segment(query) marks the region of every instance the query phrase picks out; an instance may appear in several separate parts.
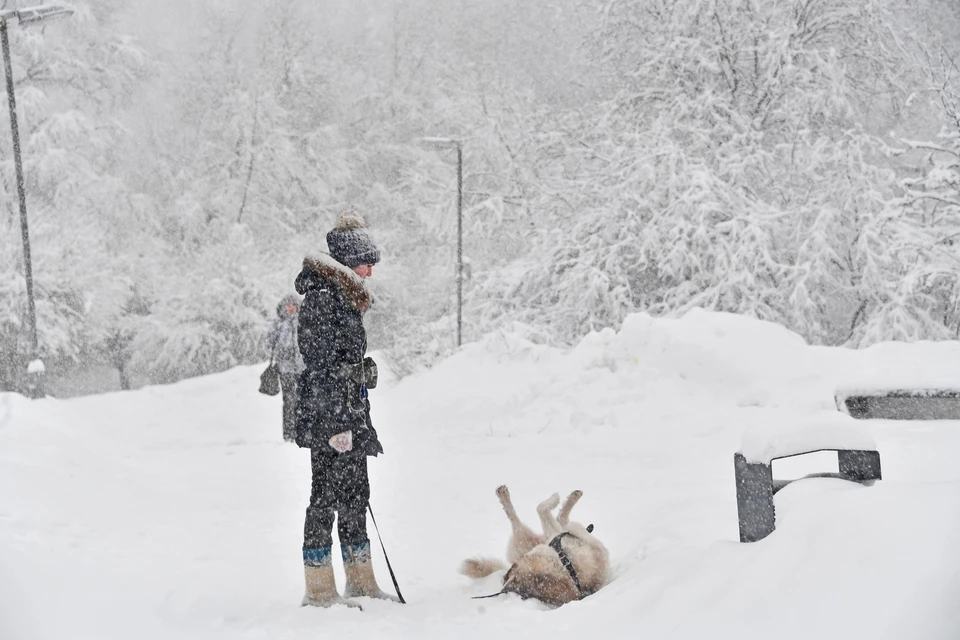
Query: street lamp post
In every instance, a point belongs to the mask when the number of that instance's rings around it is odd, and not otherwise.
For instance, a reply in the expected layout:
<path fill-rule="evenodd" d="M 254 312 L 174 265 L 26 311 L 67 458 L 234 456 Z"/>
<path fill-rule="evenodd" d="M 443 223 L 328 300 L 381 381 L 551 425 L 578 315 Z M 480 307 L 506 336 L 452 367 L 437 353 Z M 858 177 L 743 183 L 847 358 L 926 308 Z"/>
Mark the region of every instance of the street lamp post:
<path fill-rule="evenodd" d="M 462 307 L 463 285 L 463 175 L 462 167 L 463 163 L 462 145 L 460 140 L 449 138 L 427 137 L 421 139 L 421 143 L 438 148 L 455 148 L 457 155 L 457 347 L 462 345 Z"/>
<path fill-rule="evenodd" d="M 26 290 L 28 299 L 27 318 L 31 344 L 31 360 L 28 366 L 28 395 L 33 398 L 39 398 L 44 396 L 43 376 L 44 368 L 39 356 L 36 315 L 25 191 L 21 157 L 21 150 L 16 109 L 16 103 L 8 31 L 9 20 L 16 17 L 20 24 L 32 24 L 49 18 L 67 15 L 73 12 L 71 8 L 60 5 L 40 5 L 24 9 L 0 11 L 0 42 L 4 63 L 11 129 L 23 248 Z"/>

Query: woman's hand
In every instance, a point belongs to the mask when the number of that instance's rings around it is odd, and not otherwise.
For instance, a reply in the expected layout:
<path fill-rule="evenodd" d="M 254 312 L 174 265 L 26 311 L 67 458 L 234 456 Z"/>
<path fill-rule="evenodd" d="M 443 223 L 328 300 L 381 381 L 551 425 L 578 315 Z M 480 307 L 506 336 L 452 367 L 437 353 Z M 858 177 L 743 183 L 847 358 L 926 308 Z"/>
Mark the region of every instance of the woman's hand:
<path fill-rule="evenodd" d="M 352 439 L 352 431 L 346 431 L 341 433 L 337 434 L 330 438 L 329 444 L 332 448 L 340 453 L 344 453 L 351 450 L 353 446 Z"/>

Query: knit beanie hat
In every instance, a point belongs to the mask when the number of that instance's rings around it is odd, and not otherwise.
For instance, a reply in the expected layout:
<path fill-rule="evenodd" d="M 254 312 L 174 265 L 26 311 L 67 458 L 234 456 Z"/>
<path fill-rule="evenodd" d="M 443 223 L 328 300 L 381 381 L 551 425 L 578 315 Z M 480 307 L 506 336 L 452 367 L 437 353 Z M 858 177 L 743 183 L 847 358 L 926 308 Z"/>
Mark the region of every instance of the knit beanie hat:
<path fill-rule="evenodd" d="M 372 237 L 367 230 L 365 222 L 361 214 L 352 208 L 340 213 L 335 227 L 327 233 L 326 239 L 330 256 L 342 264 L 351 268 L 362 265 L 379 263 L 380 253 Z"/>

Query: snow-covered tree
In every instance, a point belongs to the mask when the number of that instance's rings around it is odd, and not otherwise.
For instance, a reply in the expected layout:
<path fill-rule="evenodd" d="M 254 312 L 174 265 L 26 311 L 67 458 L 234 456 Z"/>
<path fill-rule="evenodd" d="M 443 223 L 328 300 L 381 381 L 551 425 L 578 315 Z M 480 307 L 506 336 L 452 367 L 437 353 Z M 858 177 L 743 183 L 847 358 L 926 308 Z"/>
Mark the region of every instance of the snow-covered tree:
<path fill-rule="evenodd" d="M 590 328 L 617 324 L 626 313 L 640 308 L 672 314 L 694 306 L 744 313 L 788 324 L 816 342 L 843 342 L 857 309 L 855 290 L 861 266 L 850 260 L 860 229 L 875 216 L 884 216 L 893 197 L 894 175 L 876 164 L 882 147 L 863 125 L 859 104 L 879 85 L 889 88 L 887 99 L 896 98 L 896 48 L 900 45 L 881 3 L 836 1 L 781 4 L 732 2 L 638 0 L 606 4 L 599 36 L 615 95 L 564 130 L 561 181 L 568 181 L 564 201 L 546 195 L 534 206 L 551 213 L 538 241 L 549 268 L 534 271 L 524 284 L 537 309 L 527 314 L 531 321 L 541 316 L 568 339 Z"/>
<path fill-rule="evenodd" d="M 73 18 L 37 28 L 25 26 L 10 31 L 31 238 L 40 355 L 50 364 L 78 359 L 97 347 L 111 316 L 120 310 L 127 286 L 116 265 L 126 247 L 130 193 L 123 180 L 124 151 L 130 149 L 125 128 L 117 116 L 131 90 L 149 69 L 144 54 L 134 41 L 116 33 L 108 22 L 118 3 L 94 4 L 79 2 Z M 22 260 L 14 215 L 17 200 L 10 137 L 0 135 L 0 191 L 11 221 L 9 250 L 0 264 L 0 274 L 11 294 L 0 297 L 5 325 L 2 360 L 16 372 L 25 366 L 25 308 Z M 1 125 L 9 131 L 5 109 Z"/>
<path fill-rule="evenodd" d="M 909 220 L 911 233 L 902 235 L 888 245 L 887 250 L 897 257 L 896 265 L 901 277 L 891 295 L 877 304 L 876 316 L 862 330 L 864 342 L 874 342 L 894 333 L 903 339 L 960 338 L 960 67 L 947 50 L 941 48 L 924 56 L 928 84 L 920 99 L 927 98 L 940 115 L 941 129 L 936 139 L 927 142 L 900 139 L 901 154 L 917 161 L 915 174 L 903 180 L 902 215 Z"/>
<path fill-rule="evenodd" d="M 431 361 L 454 345 L 456 306 L 456 153 L 418 144 L 425 135 L 460 139 L 464 152 L 464 335 L 468 341 L 500 326 L 522 327 L 535 340 L 574 341 L 587 330 L 617 325 L 634 310 L 670 315 L 701 306 L 779 321 L 814 342 L 836 344 L 957 335 L 954 237 L 956 129 L 947 74 L 918 74 L 908 54 L 939 36 L 948 55 L 960 49 L 957 8 L 947 0 L 797 0 L 768 4 L 749 0 L 583 0 L 573 3 L 497 0 L 333 0 L 316 5 L 290 0 L 79 2 L 75 18 L 38 30 L 11 30 L 20 101 L 43 354 L 53 372 L 69 361 L 109 361 L 131 385 L 204 373 L 263 358 L 259 340 L 279 298 L 290 291 L 304 253 L 325 249 L 324 236 L 342 207 L 363 209 L 384 256 L 371 284 L 378 301 L 369 317 L 371 347 L 390 350 L 404 372 Z M 1 232 L 12 240 L 0 248 L 0 379 L 23 368 L 25 299 L 9 145 L 0 135 Z"/>

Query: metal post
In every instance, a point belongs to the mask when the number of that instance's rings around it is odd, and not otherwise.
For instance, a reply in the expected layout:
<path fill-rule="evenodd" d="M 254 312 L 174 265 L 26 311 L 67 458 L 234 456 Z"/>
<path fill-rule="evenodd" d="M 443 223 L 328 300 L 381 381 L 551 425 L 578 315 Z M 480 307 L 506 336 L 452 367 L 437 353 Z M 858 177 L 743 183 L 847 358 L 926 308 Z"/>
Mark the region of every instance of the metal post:
<path fill-rule="evenodd" d="M 462 317 L 463 295 L 463 171 L 463 153 L 461 140 L 443 137 L 422 137 L 420 142 L 436 148 L 446 148 L 455 147 L 457 154 L 457 334 L 456 339 L 458 348 L 462 345 Z"/>
<path fill-rule="evenodd" d="M 8 32 L 8 22 L 4 18 L 0 23 L 0 40 L 4 62 L 13 146 L 13 151 L 18 194 L 24 258 L 25 278 L 28 302 L 27 317 L 31 343 L 31 364 L 38 359 L 38 342 L 32 271 L 32 263 L 30 249 L 25 192 L 21 155 L 21 151 L 16 110 L 16 104 Z M 37 398 L 44 396 L 42 372 L 37 371 L 28 374 L 28 392 L 30 397 Z"/>
<path fill-rule="evenodd" d="M 457 342 L 458 348 L 462 343 L 462 303 L 463 281 L 463 200 L 462 145 L 457 141 L 457 176 L 458 198 L 457 204 L 458 210 L 458 237 L 457 258 L 458 262 L 457 285 Z"/>

